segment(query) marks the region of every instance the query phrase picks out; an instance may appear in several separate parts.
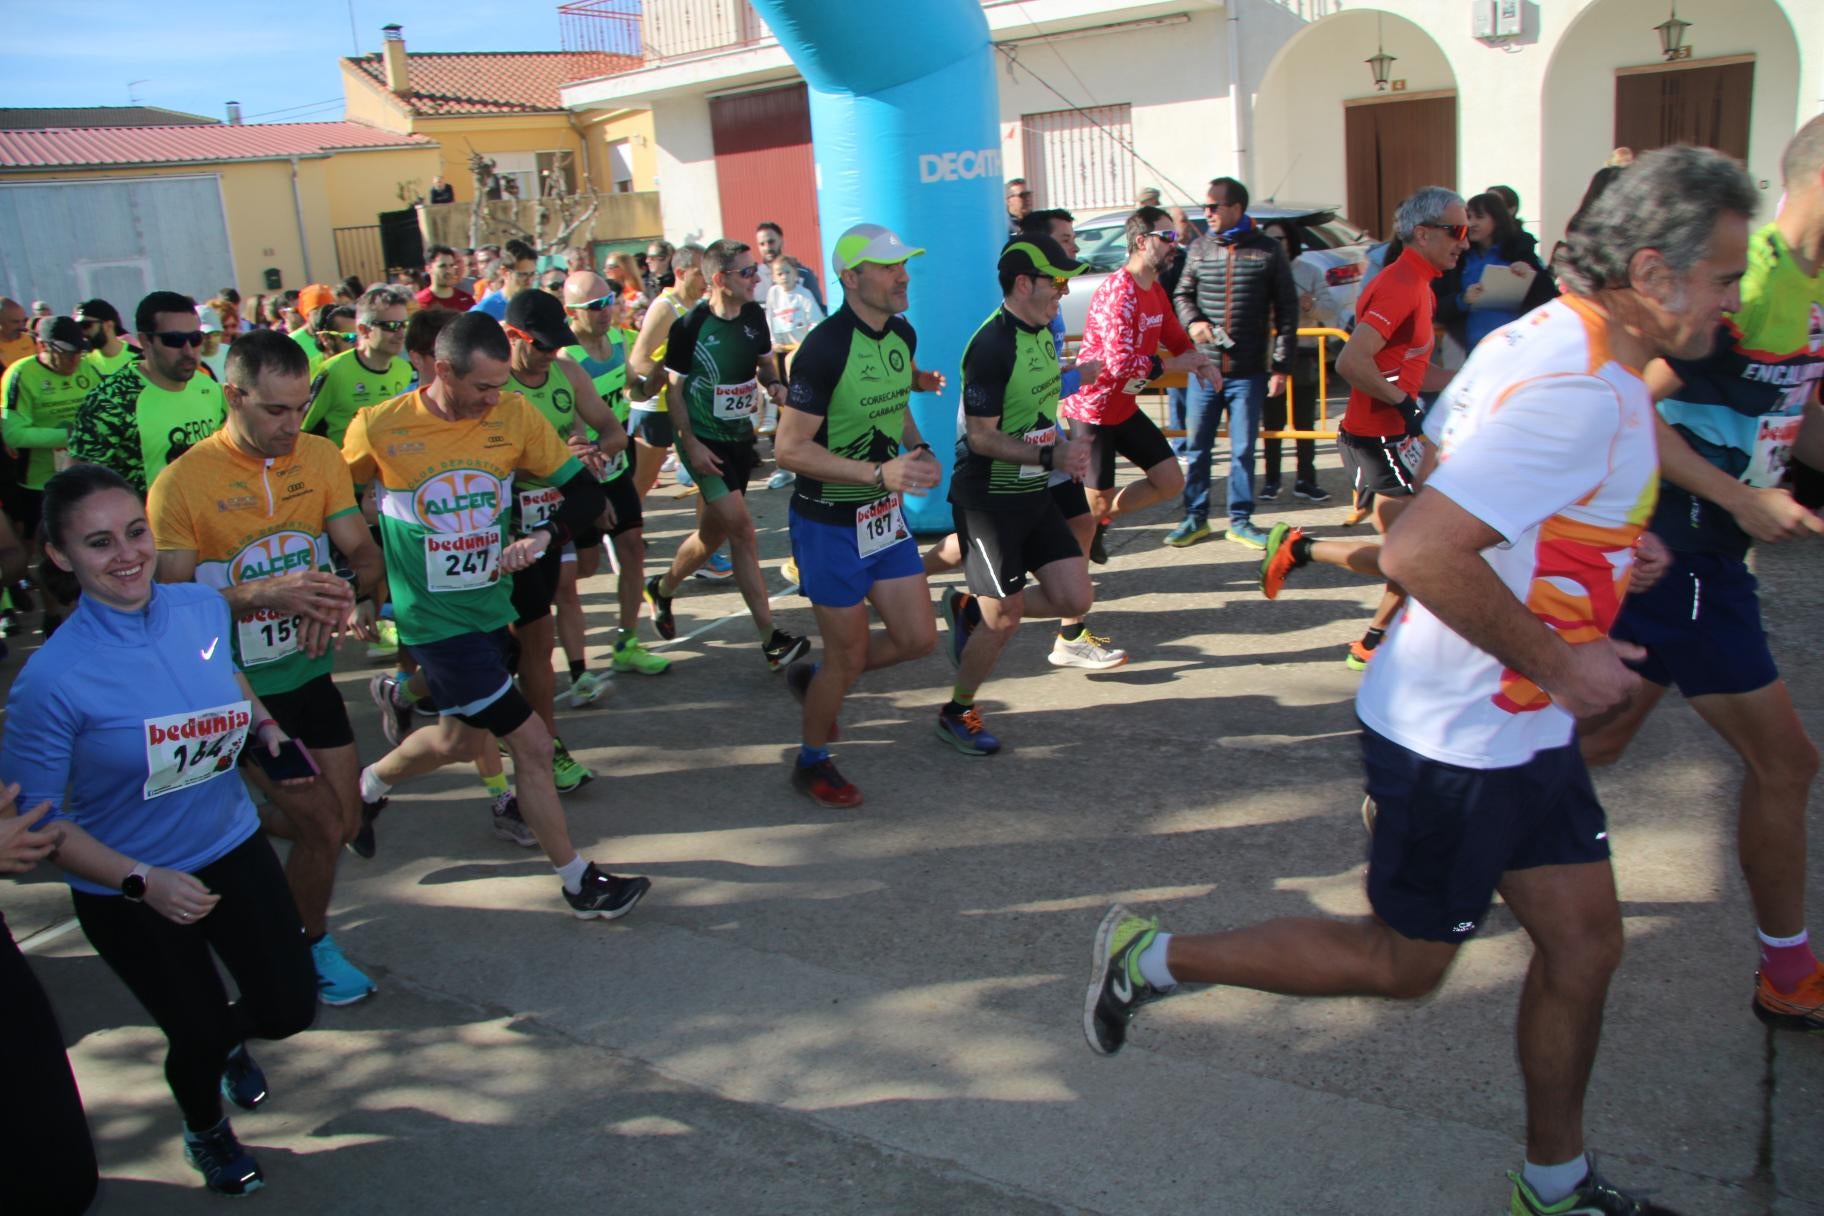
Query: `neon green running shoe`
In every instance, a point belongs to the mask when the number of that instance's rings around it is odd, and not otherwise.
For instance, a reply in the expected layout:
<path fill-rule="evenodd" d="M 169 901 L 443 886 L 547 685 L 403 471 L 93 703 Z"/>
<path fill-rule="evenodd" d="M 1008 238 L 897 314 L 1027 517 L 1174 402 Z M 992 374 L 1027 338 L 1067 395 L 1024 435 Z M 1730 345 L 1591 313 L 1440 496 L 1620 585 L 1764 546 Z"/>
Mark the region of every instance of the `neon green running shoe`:
<path fill-rule="evenodd" d="M 1581 1185 L 1569 1195 L 1549 1205 L 1542 1202 L 1518 1172 L 1509 1172 L 1512 1188 L 1509 1216 L 1676 1216 L 1673 1210 L 1630 1195 L 1601 1178 L 1592 1159 L 1589 1173 Z"/>
<path fill-rule="evenodd" d="M 661 675 L 669 669 L 670 661 L 667 657 L 655 654 L 646 649 L 635 634 L 630 633 L 614 645 L 612 659 L 615 672 L 633 671 L 646 675 Z"/>
<path fill-rule="evenodd" d="M 573 792 L 592 780 L 593 774 L 584 766 L 572 757 L 561 740 L 555 740 L 552 766 L 555 785 L 560 794 Z"/>
<path fill-rule="evenodd" d="M 393 657 L 398 653 L 399 641 L 396 623 L 392 620 L 381 618 L 375 622 L 377 638 L 367 648 L 366 657 L 370 660 L 375 660 Z"/>
<path fill-rule="evenodd" d="M 580 708 L 592 704 L 606 694 L 612 691 L 612 685 L 606 680 L 592 672 L 584 671 L 572 681 L 566 695 L 568 703 L 572 708 Z"/>
<path fill-rule="evenodd" d="M 1137 917 L 1119 903 L 1109 909 L 1098 929 L 1092 950 L 1092 979 L 1087 992 L 1084 1015 L 1084 1032 L 1092 1050 L 1101 1055 L 1113 1055 L 1124 1045 L 1128 1027 L 1140 1006 L 1162 998 L 1171 992 L 1148 984 L 1139 970 L 1139 956 L 1159 935 L 1158 919 Z"/>

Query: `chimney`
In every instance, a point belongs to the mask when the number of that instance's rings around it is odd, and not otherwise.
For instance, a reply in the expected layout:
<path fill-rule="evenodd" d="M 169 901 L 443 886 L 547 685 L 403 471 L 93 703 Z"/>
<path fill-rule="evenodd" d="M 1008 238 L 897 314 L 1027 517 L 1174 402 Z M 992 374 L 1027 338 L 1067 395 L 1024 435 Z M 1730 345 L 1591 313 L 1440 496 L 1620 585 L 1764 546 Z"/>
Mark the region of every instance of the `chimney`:
<path fill-rule="evenodd" d="M 409 97 L 412 93 L 407 55 L 401 25 L 390 24 L 382 27 L 385 79 L 388 90 L 400 97 Z"/>
<path fill-rule="evenodd" d="M 240 102 L 231 100 L 226 103 L 226 115 L 228 125 L 243 125 L 243 120 Z"/>

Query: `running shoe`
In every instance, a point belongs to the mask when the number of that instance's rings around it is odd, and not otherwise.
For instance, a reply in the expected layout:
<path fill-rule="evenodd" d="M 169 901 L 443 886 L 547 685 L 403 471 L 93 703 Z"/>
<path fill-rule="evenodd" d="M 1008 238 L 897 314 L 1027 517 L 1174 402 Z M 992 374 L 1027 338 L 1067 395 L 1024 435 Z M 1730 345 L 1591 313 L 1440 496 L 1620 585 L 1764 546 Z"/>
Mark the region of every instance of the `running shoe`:
<path fill-rule="evenodd" d="M 1085 629 L 1078 639 L 1072 641 L 1059 636 L 1054 637 L 1054 645 L 1047 658 L 1051 666 L 1072 667 L 1088 670 L 1108 670 L 1129 662 L 1129 655 L 1125 650 L 1107 647 L 1108 637 L 1094 634 Z"/>
<path fill-rule="evenodd" d="M 1366 647 L 1361 640 L 1352 642 L 1345 657 L 1345 663 L 1348 668 L 1355 671 L 1365 671 L 1373 657 L 1374 651 Z"/>
<path fill-rule="evenodd" d="M 360 816 L 360 825 L 355 836 L 348 842 L 347 847 L 358 856 L 367 859 L 374 858 L 377 848 L 377 843 L 374 828 L 375 821 L 390 801 L 384 797 L 375 802 L 368 802 L 363 799 Z"/>
<path fill-rule="evenodd" d="M 568 704 L 572 708 L 578 708 L 590 705 L 612 690 L 610 682 L 589 671 L 584 671 L 571 682 L 566 694 Z"/>
<path fill-rule="evenodd" d="M 243 1043 L 234 1048 L 226 1058 L 220 1084 L 223 1095 L 236 1106 L 244 1110 L 253 1111 L 268 1098 L 267 1082 L 263 1071 L 251 1056 Z"/>
<path fill-rule="evenodd" d="M 538 848 L 537 838 L 521 816 L 515 793 L 510 790 L 494 798 L 490 807 L 493 832 L 497 838 L 525 848 Z"/>
<path fill-rule="evenodd" d="M 651 887 L 650 879 L 642 876 L 615 876 L 599 869 L 590 861 L 582 878 L 579 892 L 573 894 L 565 890 L 564 897 L 576 919 L 617 919 L 629 913 Z"/>
<path fill-rule="evenodd" d="M 1113 1055 L 1124 1046 L 1129 1026 L 1140 1006 L 1171 994 L 1147 983 L 1139 969 L 1139 956 L 1156 938 L 1160 929 L 1158 919 L 1137 917 L 1118 903 L 1111 907 L 1099 925 L 1092 948 L 1092 976 L 1086 998 L 1083 1027 L 1090 1048 L 1098 1054 Z"/>
<path fill-rule="evenodd" d="M 661 466 L 661 472 L 670 473 L 676 471 L 680 465 L 675 451 L 670 451 Z"/>
<path fill-rule="evenodd" d="M 794 557 L 788 556 L 782 564 L 780 570 L 782 576 L 788 584 L 796 586 L 801 582 L 799 569 Z"/>
<path fill-rule="evenodd" d="M 376 640 L 367 646 L 366 657 L 370 662 L 394 657 L 398 654 L 399 642 L 396 623 L 391 619 L 381 618 L 375 622 Z"/>
<path fill-rule="evenodd" d="M 770 640 L 762 644 L 763 653 L 771 670 L 777 672 L 806 655 L 810 648 L 810 639 L 775 628 Z"/>
<path fill-rule="evenodd" d="M 1282 487 L 1280 482 L 1276 480 L 1268 480 L 1262 482 L 1255 492 L 1256 498 L 1261 501 L 1272 501 L 1277 499 L 1280 495 Z"/>
<path fill-rule="evenodd" d="M 1763 976 L 1757 975 L 1753 1012 L 1764 1023 L 1773 1028 L 1805 1032 L 1815 1034 L 1824 1033 L 1824 968 L 1816 969 L 1791 993 L 1781 993 Z"/>
<path fill-rule="evenodd" d="M 831 760 L 826 758 L 808 767 L 800 765 L 793 759 L 791 781 L 794 789 L 810 798 L 820 806 L 835 809 L 849 809 L 860 805 L 864 799 L 858 788 L 842 776 Z"/>
<path fill-rule="evenodd" d="M 785 671 L 785 681 L 796 701 L 801 705 L 805 702 L 809 687 L 818 669 L 818 664 L 800 660 L 789 665 Z M 840 738 L 840 730 L 838 722 L 832 719 L 829 729 L 829 741 L 834 742 Z"/>
<path fill-rule="evenodd" d="M 614 645 L 612 663 L 615 672 L 632 671 L 647 675 L 661 675 L 669 669 L 670 659 L 654 654 L 645 648 L 636 635 L 630 633 Z"/>
<path fill-rule="evenodd" d="M 645 582 L 643 595 L 650 609 L 655 630 L 663 640 L 671 640 L 676 637 L 677 631 L 672 609 L 673 596 L 663 595 L 660 590 L 662 575 L 654 575 Z"/>
<path fill-rule="evenodd" d="M 955 715 L 940 709 L 937 719 L 937 736 L 967 756 L 988 756 L 996 753 L 1001 748 L 998 739 L 986 731 L 979 711 L 972 706 Z"/>
<path fill-rule="evenodd" d="M 335 1007 L 350 1005 L 371 996 L 376 990 L 374 982 L 346 959 L 331 935 L 326 934 L 310 948 L 317 976 L 319 999 L 323 1004 Z"/>
<path fill-rule="evenodd" d="M 1301 481 L 1294 482 L 1293 496 L 1301 500 L 1316 503 L 1326 503 L 1331 501 L 1332 496 L 1321 488 L 1315 481 Z"/>
<path fill-rule="evenodd" d="M 1207 538 L 1212 534 L 1207 521 L 1191 518 L 1187 518 L 1169 532 L 1164 540 L 1165 544 L 1175 547 L 1187 547 Z"/>
<path fill-rule="evenodd" d="M 1109 525 L 1104 521 L 1097 524 L 1089 550 L 1089 560 L 1095 564 L 1106 564 L 1109 559 L 1105 544 L 1105 534 Z"/>
<path fill-rule="evenodd" d="M 379 711 L 383 734 L 390 746 L 397 748 L 413 728 L 414 709 L 399 705 L 395 697 L 398 681 L 395 675 L 379 674 L 370 678 L 369 685 L 370 696 Z"/>
<path fill-rule="evenodd" d="M 1225 534 L 1225 539 L 1258 550 L 1266 547 L 1268 537 L 1266 533 L 1249 521 L 1232 521 Z"/>
<path fill-rule="evenodd" d="M 184 1132 L 184 1155 L 186 1162 L 202 1174 L 208 1190 L 222 1195 L 245 1196 L 263 1187 L 263 1176 L 255 1158 L 236 1138 L 228 1120 L 224 1119 L 214 1127 L 202 1133 Z"/>
<path fill-rule="evenodd" d="M 1283 587 L 1288 574 L 1298 566 L 1293 550 L 1293 543 L 1303 538 L 1303 530 L 1282 522 L 1275 524 L 1268 534 L 1264 554 L 1259 567 L 1260 590 L 1267 599 L 1275 599 Z"/>
<path fill-rule="evenodd" d="M 583 765 L 572 757 L 561 740 L 554 739 L 552 769 L 557 792 L 561 794 L 573 792 L 592 780 L 593 774 Z"/>
<path fill-rule="evenodd" d="M 948 629 L 948 643 L 945 648 L 945 654 L 954 668 L 960 667 L 961 658 L 975 626 L 968 621 L 968 611 L 972 597 L 970 593 L 957 588 L 949 588 L 945 593 L 942 603 L 942 613 Z"/>
<path fill-rule="evenodd" d="M 709 556 L 704 565 L 694 572 L 693 578 L 706 581 L 724 581 L 732 577 L 732 562 L 729 556 L 718 550 Z"/>
<path fill-rule="evenodd" d="M 1602 1179 L 1592 1164 L 1589 1174 L 1575 1192 L 1549 1205 L 1541 1201 L 1519 1173 L 1510 1171 L 1508 1175 L 1513 1184 L 1509 1210 L 1510 1216 L 1678 1216 L 1673 1210 L 1630 1195 Z"/>
<path fill-rule="evenodd" d="M 781 489 L 791 486 L 795 483 L 795 474 L 787 470 L 780 469 L 770 476 L 766 484 L 769 489 Z"/>

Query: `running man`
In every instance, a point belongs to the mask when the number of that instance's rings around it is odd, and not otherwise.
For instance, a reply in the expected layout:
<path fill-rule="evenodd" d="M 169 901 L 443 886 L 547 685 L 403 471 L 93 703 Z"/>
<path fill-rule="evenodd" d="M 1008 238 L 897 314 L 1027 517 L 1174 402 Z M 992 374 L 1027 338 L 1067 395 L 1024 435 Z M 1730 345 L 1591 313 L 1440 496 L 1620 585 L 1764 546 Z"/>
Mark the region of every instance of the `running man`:
<path fill-rule="evenodd" d="M 811 601 L 823 644 L 822 664 L 795 663 L 787 682 L 803 705 L 802 742 L 790 774 L 793 787 L 824 807 L 853 808 L 862 802 L 862 793 L 837 770 L 829 753 L 843 698 L 863 672 L 924 656 L 935 645 L 935 627 L 920 553 L 904 518 L 901 494 L 925 495 L 941 481 L 942 471 L 908 411 L 911 392 L 941 392 L 943 376 L 919 371 L 915 362 L 916 334 L 902 315 L 908 306 L 908 259 L 923 254 L 880 225 L 858 224 L 844 232 L 835 244 L 833 265 L 844 290 L 843 306 L 813 329 L 792 360 L 792 384 L 774 441 L 780 465 L 797 475 L 789 511 L 793 553 L 802 577 L 801 592 Z M 870 630 L 867 603 L 874 604 L 884 628 Z"/>
<path fill-rule="evenodd" d="M 9 451 L 20 456 L 18 487 L 13 493 L 15 520 L 36 557 L 43 487 L 56 470 L 58 458 L 68 453 L 70 427 L 84 399 L 100 379 L 97 372 L 83 357 L 84 338 L 80 323 L 69 317 L 46 317 L 34 322 L 36 353 L 33 358 L 17 361 L 0 373 L 0 435 Z M 43 633 L 47 636 L 57 628 L 69 606 L 56 603 L 44 589 Z"/>
<path fill-rule="evenodd" d="M 436 341 L 435 380 L 418 390 L 357 413 L 342 450 L 357 483 L 379 482 L 382 535 L 403 648 L 419 663 L 440 716 L 438 728 L 417 731 L 359 776 L 364 829 L 370 829 L 394 785 L 471 757 L 479 731 L 504 740 L 515 763 L 519 811 L 561 879 L 565 900 L 578 918 L 616 918 L 629 912 L 651 885 L 646 878 L 613 876 L 579 855 L 572 845 L 552 775 L 553 741 L 544 721 L 515 687 L 508 659 L 508 626 L 515 618 L 511 588 L 502 577 L 528 568 L 603 510 L 602 492 L 550 426 L 520 395 L 501 393 L 510 376 L 511 347 L 498 322 L 473 310 L 446 324 Z M 530 535 L 508 542 L 505 526 L 520 469 L 556 486 L 562 499 Z"/>
<path fill-rule="evenodd" d="M 566 566 L 558 598 L 559 634 L 573 627 L 573 636 L 563 636 L 564 649 L 571 656 L 573 704 L 578 683 L 591 674 L 577 667 L 583 648 L 582 614 L 576 591 L 576 578 L 592 577 L 600 567 L 604 534 L 612 547 L 617 583 L 618 626 L 612 650 L 612 671 L 659 675 L 669 670 L 670 659 L 647 650 L 637 636 L 644 580 L 643 512 L 627 443 L 613 457 L 602 457 L 596 471 L 609 505 L 601 518 L 576 536 L 577 562 Z M 625 432 L 630 417 L 627 354 L 636 335 L 615 325 L 622 308 L 621 298 L 596 272 L 580 271 L 569 275 L 564 288 L 566 318 L 578 342 L 564 350 L 561 358 L 577 365 L 589 377 Z M 599 454 L 596 428 L 585 428 L 582 446 Z M 573 452 L 580 446 L 572 439 Z"/>
<path fill-rule="evenodd" d="M 1091 462 L 1085 489 L 1097 523 L 1090 548 L 1090 561 L 1107 563 L 1104 533 L 1115 520 L 1180 495 L 1185 477 L 1168 442 L 1151 419 L 1137 409 L 1136 395 L 1166 372 L 1188 372 L 1213 390 L 1221 386 L 1221 374 L 1206 354 L 1196 349 L 1180 323 L 1158 277 L 1174 260 L 1179 234 L 1162 208 L 1142 207 L 1125 222 L 1127 262 L 1096 289 L 1090 303 L 1080 357 L 1100 364 L 1095 380 L 1062 403 L 1063 416 L 1083 424 L 1083 435 L 1091 442 Z M 1146 477 L 1115 493 L 1117 453 L 1142 470 Z M 1163 347 L 1169 358 L 1156 354 Z"/>
<path fill-rule="evenodd" d="M 329 440 L 300 432 L 310 397 L 309 362 L 303 349 L 283 335 L 264 329 L 240 337 L 229 349 L 224 388 L 228 409 L 225 425 L 153 481 L 147 509 L 157 545 L 157 580 L 166 583 L 196 582 L 220 590 L 236 621 L 231 643 L 236 664 L 284 733 L 307 749 L 322 778 L 302 785 L 275 783 L 259 766 L 245 762 L 241 769 L 269 803 L 262 821 L 268 833 L 291 841 L 285 873 L 310 943 L 323 1004 L 348 1005 L 373 994 L 374 983 L 347 960 L 328 931 L 327 918 L 338 859 L 359 825 L 358 757 L 347 709 L 332 677 L 336 635 L 345 629 L 369 637 L 383 577 L 381 556 L 356 505 L 346 463 Z M 329 546 L 333 543 L 352 568 L 353 586 L 336 573 Z"/>
<path fill-rule="evenodd" d="M 108 301 L 97 298 L 79 303 L 73 316 L 80 326 L 89 348 L 85 358 L 96 370 L 99 376 L 109 375 L 123 368 L 137 358 L 139 353 L 127 345 L 122 334 L 123 324 L 118 312 Z"/>
<path fill-rule="evenodd" d="M 102 378 L 80 407 L 70 434 L 69 451 L 72 461 L 101 464 L 115 471 L 142 495 L 163 468 L 221 427 L 227 411 L 222 389 L 210 373 L 198 374 L 203 335 L 194 299 L 178 293 L 158 290 L 138 302 L 135 320 L 142 358 L 111 375 Z"/>
<path fill-rule="evenodd" d="M 1442 187 L 1423 187 L 1403 202 L 1395 214 L 1395 230 L 1405 247 L 1399 258 L 1371 281 L 1358 302 L 1356 328 L 1337 359 L 1336 370 L 1351 387 L 1345 414 L 1339 425 L 1339 447 L 1359 500 L 1365 491 L 1374 493 L 1373 521 L 1377 532 L 1384 536 L 1415 491 L 1425 446 L 1421 443 L 1423 410 L 1417 394 L 1442 388 L 1450 374 L 1441 370 L 1432 376 L 1434 280 L 1453 267 L 1467 246 L 1467 211 L 1461 197 Z M 1389 583 L 1362 639 L 1352 644 L 1344 660 L 1351 669 L 1364 671 L 1403 601 L 1402 589 Z"/>
<path fill-rule="evenodd" d="M 644 590 L 658 634 L 668 640 L 678 635 L 671 603 L 680 585 L 726 541 L 730 546 L 735 579 L 757 631 L 765 660 L 777 672 L 809 651 L 808 639 L 775 628 L 757 550 L 757 539 L 745 500 L 746 487 L 757 460 L 753 423 L 762 389 L 783 404 L 786 391 L 776 369 L 764 308 L 753 299 L 760 270 L 747 245 L 725 238 L 710 245 L 702 257 L 702 274 L 708 285 L 706 297 L 672 326 L 665 357 L 679 456 L 702 493 L 703 509 L 698 528 L 680 546 L 668 571 L 648 579 Z"/>
<path fill-rule="evenodd" d="M 706 291 L 702 261 L 704 250 L 695 244 L 678 248 L 671 262 L 675 283 L 661 292 L 648 307 L 637 338 L 628 357 L 631 422 L 629 429 L 634 441 L 634 485 L 643 501 L 656 483 L 667 454 L 676 442 L 664 363 L 669 336 L 675 323 L 696 306 Z"/>
<path fill-rule="evenodd" d="M 997 264 L 1003 300 L 966 345 L 962 366 L 964 426 L 949 498 L 955 507 L 969 593 L 952 591 L 945 599 L 958 671 L 950 702 L 938 714 L 938 736 L 968 756 L 998 752 L 1000 742 L 986 731 L 973 701 L 1023 617 L 1080 617 L 1089 609 L 1090 582 L 1082 549 L 1047 488 L 1048 475 L 1059 470 L 1079 479 L 1089 470 L 1090 442 L 1060 436 L 1055 419 L 1060 375 L 1056 347 L 1048 328 L 1070 280 L 1087 268 L 1048 236 L 1022 234 L 1006 243 Z M 959 631 L 973 607 L 979 614 L 979 625 Z M 1028 571 L 1037 579 L 1038 588 L 1028 589 Z"/>
<path fill-rule="evenodd" d="M 1439 405 L 1447 411 L 1439 467 L 1388 536 L 1381 562 L 1413 597 L 1357 694 L 1367 791 L 1379 805 L 1368 865 L 1369 921 L 1288 918 L 1223 933 L 1177 937 L 1117 905 L 1099 929 L 1083 1024 L 1094 1051 L 1118 1052 L 1137 1008 L 1189 984 L 1229 985 L 1291 995 L 1423 996 L 1438 987 L 1462 943 L 1477 932 L 1497 890 L 1535 945 L 1516 1024 L 1527 1104 L 1526 1164 L 1512 1178 L 1513 1216 L 1576 1212 L 1636 1216 L 1662 1212 L 1599 1179 L 1585 1154 L 1582 1113 L 1609 981 L 1620 957 L 1623 936 L 1604 819 L 1573 736 L 1577 721 L 1619 709 L 1641 682 L 1621 661 L 1642 652 L 1607 637 L 1630 583 L 1632 546 L 1651 514 L 1658 477 L 1650 391 L 1636 370 L 1655 357 L 1706 351 L 1720 312 L 1735 305 L 1758 191 L 1736 163 L 1712 150 L 1672 147 L 1642 156 L 1569 235 L 1559 263 L 1568 293 L 1474 352 Z"/>
<path fill-rule="evenodd" d="M 1818 406 L 1818 387 L 1824 376 L 1824 118 L 1813 118 L 1790 141 L 1782 161 L 1784 204 L 1775 220 L 1752 235 L 1739 308 L 1720 325 L 1713 349 L 1669 356 L 1646 371 L 1659 405 L 1660 500 L 1651 527 L 1673 552 L 1671 573 L 1651 590 L 1628 599 L 1613 633 L 1647 649 L 1640 689 L 1623 714 L 1583 733 L 1583 757 L 1594 766 L 1618 760 L 1670 685 L 1676 685 L 1695 711 L 1741 756 L 1746 772 L 1737 806 L 1740 861 L 1756 916 L 1760 958 L 1752 1010 L 1765 1024 L 1782 1029 L 1824 1032 L 1824 975 L 1808 937 L 1805 915 L 1807 803 L 1819 760 L 1773 661 L 1747 556 L 1751 544 L 1812 537 L 1824 531 L 1824 523 L 1781 486 L 1790 458 L 1824 468 L 1824 414 Z"/>
<path fill-rule="evenodd" d="M 357 410 L 401 395 L 413 381 L 413 371 L 403 352 L 411 295 L 402 286 L 376 285 L 362 294 L 354 309 L 356 346 L 325 359 L 310 387 L 311 401 L 304 428 L 308 433 L 326 437 L 339 447 Z"/>

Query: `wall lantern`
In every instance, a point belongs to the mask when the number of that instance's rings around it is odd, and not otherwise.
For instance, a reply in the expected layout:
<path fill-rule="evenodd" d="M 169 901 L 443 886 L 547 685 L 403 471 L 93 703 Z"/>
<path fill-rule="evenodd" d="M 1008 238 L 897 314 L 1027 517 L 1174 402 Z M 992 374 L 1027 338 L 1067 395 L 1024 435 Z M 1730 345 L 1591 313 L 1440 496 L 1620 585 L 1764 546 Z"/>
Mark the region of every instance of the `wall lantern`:
<path fill-rule="evenodd" d="M 1676 12 L 1676 4 L 1674 0 L 1669 18 L 1655 27 L 1660 40 L 1663 57 L 1668 61 L 1680 58 L 1689 52 L 1684 47 L 1685 34 L 1691 23 L 1678 18 Z"/>
<path fill-rule="evenodd" d="M 1364 61 L 1370 68 L 1377 91 L 1385 91 L 1388 87 L 1390 67 L 1397 57 L 1389 55 L 1385 52 L 1381 34 L 1380 19 L 1377 13 L 1377 54 Z"/>

